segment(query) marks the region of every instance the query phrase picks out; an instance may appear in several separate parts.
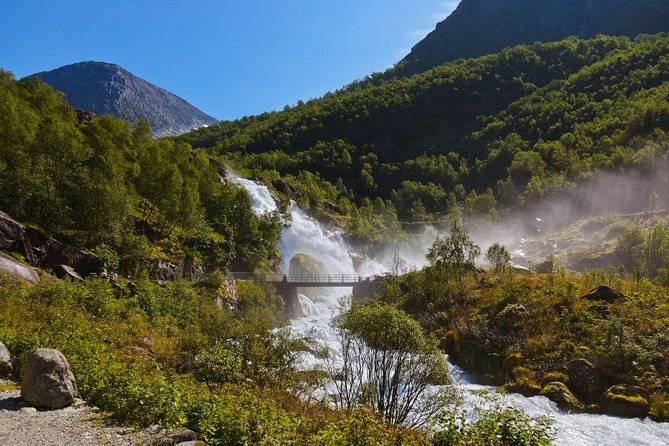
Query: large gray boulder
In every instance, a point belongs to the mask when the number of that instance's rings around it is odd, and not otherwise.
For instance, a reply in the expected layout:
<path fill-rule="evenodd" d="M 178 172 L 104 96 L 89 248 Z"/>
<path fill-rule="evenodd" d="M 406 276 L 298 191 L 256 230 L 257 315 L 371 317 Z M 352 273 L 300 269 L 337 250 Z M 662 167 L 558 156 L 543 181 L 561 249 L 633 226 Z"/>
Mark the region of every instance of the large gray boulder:
<path fill-rule="evenodd" d="M 302 253 L 298 253 L 292 257 L 289 263 L 289 267 L 288 276 L 293 277 L 303 277 L 308 280 L 317 277 L 327 276 L 327 269 L 323 263 L 308 254 Z M 313 299 L 317 297 L 327 293 L 327 289 L 321 288 L 302 288 L 299 292 Z"/>
<path fill-rule="evenodd" d="M 78 394 L 75 378 L 66 359 L 62 353 L 54 349 L 38 349 L 29 356 L 23 373 L 21 388 L 21 397 L 28 405 L 52 409 L 59 409 L 71 405 L 74 401 Z"/>
<path fill-rule="evenodd" d="M 11 361 L 10 353 L 4 344 L 0 340 L 0 378 L 7 378 L 11 376 L 13 372 L 13 367 Z"/>
<path fill-rule="evenodd" d="M 20 262 L 8 255 L 0 251 L 0 274 L 6 274 L 15 281 L 22 281 L 32 285 L 39 283 L 40 277 L 35 268 Z"/>

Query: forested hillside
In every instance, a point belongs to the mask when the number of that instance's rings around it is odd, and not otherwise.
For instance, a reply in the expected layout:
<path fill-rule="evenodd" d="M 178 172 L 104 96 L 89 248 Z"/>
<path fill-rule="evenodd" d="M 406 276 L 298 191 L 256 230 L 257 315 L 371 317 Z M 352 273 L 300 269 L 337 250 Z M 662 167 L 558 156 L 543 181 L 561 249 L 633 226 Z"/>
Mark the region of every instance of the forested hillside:
<path fill-rule="evenodd" d="M 9 72 L 0 72 L 0 209 L 20 221 L 34 225 L 65 242 L 92 250 L 101 265 L 126 275 L 143 276 L 152 260 L 161 259 L 177 262 L 186 253 L 210 269 L 233 267 L 251 269 L 261 265 L 272 265 L 278 258 L 276 247 L 280 228 L 277 215 L 261 219 L 254 215 L 246 193 L 231 184 L 221 184 L 217 163 L 201 151 L 193 151 L 189 145 L 168 140 L 155 141 L 150 138 L 148 126 L 143 121 L 135 126 L 116 118 L 78 116 L 60 95 L 34 77 L 15 81 Z"/>
<path fill-rule="evenodd" d="M 557 41 L 573 35 L 582 38 L 592 38 L 599 34 L 634 37 L 640 34 L 651 34 L 669 31 L 669 4 L 662 0 L 462 0 L 455 11 L 443 21 L 424 39 L 414 46 L 412 50 L 392 72 L 395 75 L 415 74 L 459 58 L 469 58 L 497 52 L 506 47 L 537 42 Z"/>
<path fill-rule="evenodd" d="M 177 140 L 224 154 L 240 168 L 269 180 L 284 177 L 296 187 L 284 190 L 304 204 L 354 215 L 348 233 L 364 238 L 370 228 L 356 227 L 356 212 L 351 212 L 351 203 L 364 207 L 370 198 L 376 210 L 398 213 L 400 220 L 426 221 L 461 206 L 468 215 L 483 214 L 494 218 L 498 208 L 512 206 L 559 191 L 599 170 L 626 170 L 652 161 L 655 157 L 666 156 L 669 125 L 669 38 L 662 35 L 634 39 L 601 36 L 592 40 L 567 39 L 560 42 L 520 46 L 477 59 L 460 60 L 409 78 L 386 80 L 379 76 L 355 83 L 342 90 L 282 111 L 223 123 L 182 136 Z"/>

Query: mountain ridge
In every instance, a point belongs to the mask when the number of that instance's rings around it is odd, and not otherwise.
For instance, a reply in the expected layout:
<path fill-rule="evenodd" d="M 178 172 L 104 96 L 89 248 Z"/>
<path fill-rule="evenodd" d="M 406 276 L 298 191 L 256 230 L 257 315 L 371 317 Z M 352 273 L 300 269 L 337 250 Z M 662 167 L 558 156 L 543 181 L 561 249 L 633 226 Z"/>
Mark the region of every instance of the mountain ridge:
<path fill-rule="evenodd" d="M 453 13 L 437 25 L 431 33 L 413 47 L 411 51 L 391 72 L 395 75 L 412 75 L 460 58 L 476 57 L 497 52 L 506 47 L 537 42 L 557 41 L 573 35 L 586 40 L 600 34 L 633 37 L 640 34 L 653 34 L 669 31 L 669 2 L 661 0 L 640 0 L 632 2 L 624 0 L 462 0 Z"/>
<path fill-rule="evenodd" d="M 84 61 L 60 67 L 54 70 L 41 72 L 31 75 L 39 78 L 57 90 L 65 93 L 65 98 L 72 107 L 104 115 L 110 114 L 134 123 L 143 118 L 151 128 L 152 137 L 172 136 L 215 123 L 218 120 L 206 114 L 178 96 L 139 77 L 117 64 L 93 61 Z"/>

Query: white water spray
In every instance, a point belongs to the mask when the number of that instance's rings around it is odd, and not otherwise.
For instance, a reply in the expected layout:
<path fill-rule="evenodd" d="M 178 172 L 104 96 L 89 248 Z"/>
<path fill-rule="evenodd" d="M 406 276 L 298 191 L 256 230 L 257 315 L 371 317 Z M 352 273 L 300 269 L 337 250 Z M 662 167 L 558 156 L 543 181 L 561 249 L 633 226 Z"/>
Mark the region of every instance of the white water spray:
<path fill-rule="evenodd" d="M 539 396 L 528 398 L 513 394 L 501 396 L 505 403 L 520 409 L 531 416 L 538 417 L 544 415 L 552 418 L 557 432 L 556 444 L 562 446 L 616 445 L 660 446 L 669 444 L 669 424 L 637 419 L 626 419 L 601 415 L 581 414 L 567 414 L 559 410 L 554 402 Z M 325 228 L 294 204 L 289 207 L 292 224 L 282 232 L 279 248 L 284 260 L 284 271 L 290 260 L 296 253 L 305 253 L 317 259 L 325 265 L 331 274 L 360 274 L 362 268 L 365 274 L 379 274 L 385 270 L 378 262 L 365 262 L 356 272 L 350 251 L 340 235 Z M 330 328 L 330 323 L 337 310 L 339 298 L 351 290 L 331 288 L 313 300 L 303 295 L 299 296 L 305 316 L 291 321 L 292 332 L 298 337 L 310 337 L 328 346 L 333 354 L 337 354 L 338 349 Z M 259 215 L 276 210 L 277 205 L 267 187 L 239 177 L 229 176 L 230 180 L 246 189 L 253 204 L 254 211 Z M 475 394 L 481 391 L 496 392 L 493 387 L 483 386 L 472 383 L 468 375 L 453 367 L 455 381 L 464 391 L 466 399 L 476 400 Z M 305 363 L 306 367 L 320 363 L 316 358 L 310 358 Z"/>

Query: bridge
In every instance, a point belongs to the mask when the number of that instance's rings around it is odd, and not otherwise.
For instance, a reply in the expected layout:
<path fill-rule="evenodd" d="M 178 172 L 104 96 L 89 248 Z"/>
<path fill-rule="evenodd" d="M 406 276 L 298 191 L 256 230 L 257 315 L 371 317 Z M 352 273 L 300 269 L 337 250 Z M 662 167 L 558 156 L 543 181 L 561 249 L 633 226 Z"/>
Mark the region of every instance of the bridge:
<path fill-rule="evenodd" d="M 352 294 L 353 298 L 362 298 L 371 296 L 379 279 L 375 276 L 366 277 L 354 275 L 308 275 L 296 276 L 273 274 L 268 274 L 258 275 L 251 273 L 236 272 L 226 274 L 234 280 L 246 280 L 270 283 L 276 288 L 277 293 L 284 298 L 286 312 L 290 318 L 296 317 L 300 314 L 298 310 L 299 306 L 298 291 L 299 288 L 352 288 Z"/>

